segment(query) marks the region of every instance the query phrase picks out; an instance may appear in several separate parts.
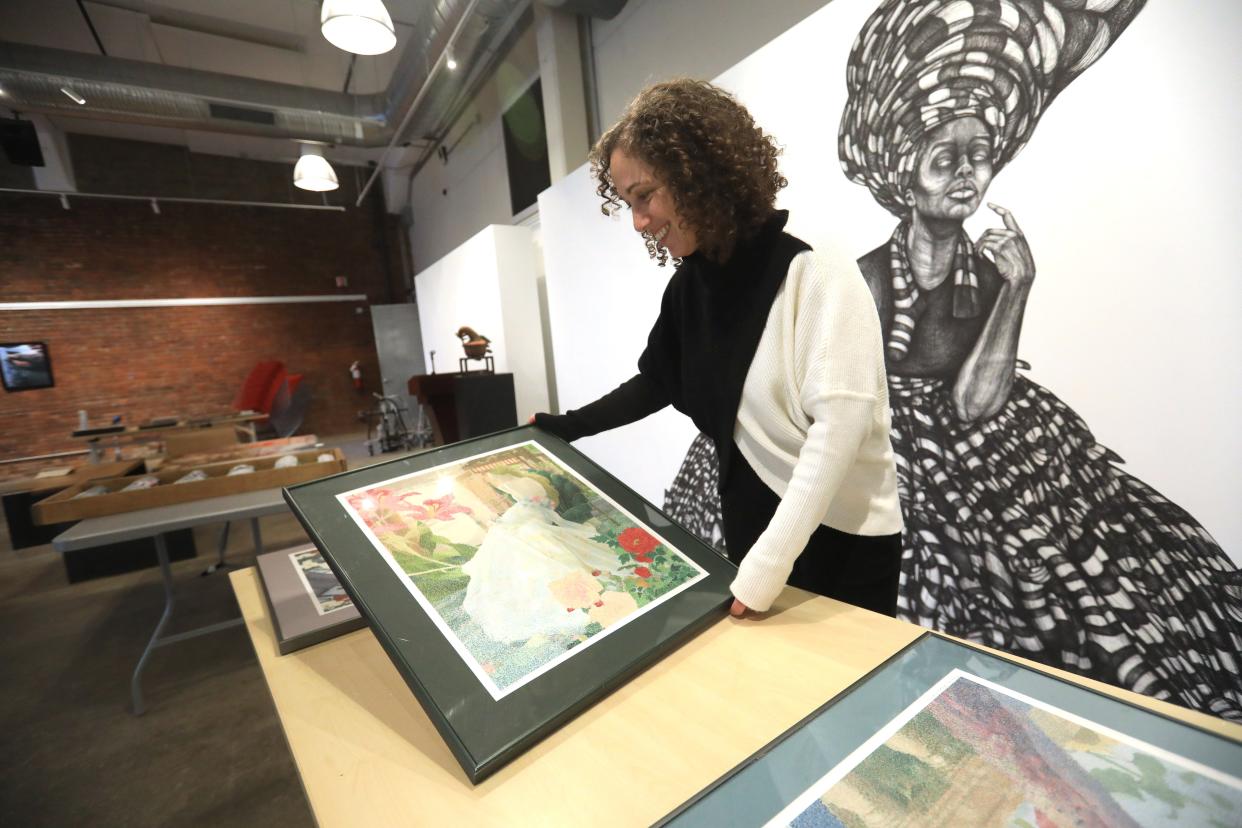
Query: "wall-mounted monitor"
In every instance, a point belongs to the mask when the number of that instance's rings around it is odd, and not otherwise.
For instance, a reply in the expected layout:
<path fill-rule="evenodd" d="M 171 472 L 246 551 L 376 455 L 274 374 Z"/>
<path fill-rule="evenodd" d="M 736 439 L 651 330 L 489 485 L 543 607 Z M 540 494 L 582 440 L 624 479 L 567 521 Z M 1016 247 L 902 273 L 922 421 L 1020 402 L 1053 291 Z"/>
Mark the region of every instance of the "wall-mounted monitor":
<path fill-rule="evenodd" d="M 25 342 L 21 343 L 0 343 L 0 376 L 5 390 L 10 392 L 53 387 L 54 383 L 48 346 L 43 342 Z"/>

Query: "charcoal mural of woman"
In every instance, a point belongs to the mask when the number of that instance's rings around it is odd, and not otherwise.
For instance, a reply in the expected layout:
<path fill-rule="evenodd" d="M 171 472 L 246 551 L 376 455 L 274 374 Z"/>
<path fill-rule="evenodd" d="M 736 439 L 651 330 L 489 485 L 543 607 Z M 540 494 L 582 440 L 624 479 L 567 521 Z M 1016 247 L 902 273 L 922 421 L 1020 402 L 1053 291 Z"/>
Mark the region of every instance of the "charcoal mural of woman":
<path fill-rule="evenodd" d="M 990 203 L 1001 224 L 972 241 L 961 225 L 984 204 L 989 183 L 1026 144 L 1048 105 L 1069 83 L 1102 56 L 1144 5 L 1136 0 L 888 0 L 870 16 L 851 51 L 838 149 L 845 174 L 900 220 L 890 240 L 858 260 L 881 314 L 893 413 L 893 434 L 906 527 L 900 614 L 909 620 L 1227 718 L 1242 719 L 1242 577 L 1210 535 L 1186 511 L 1119 467 L 1123 459 L 1097 442 L 1082 419 L 1051 392 L 1018 373 L 1017 351 L 1025 304 L 1036 277 L 1035 259 L 1014 213 Z"/>
<path fill-rule="evenodd" d="M 898 616 L 917 623 L 1227 718 L 1242 721 L 1242 576 L 1211 536 L 1190 514 L 1121 468 L 1123 459 L 1095 439 L 1085 422 L 1053 393 L 1019 373 L 1018 347 L 1026 301 L 1036 281 L 1036 261 L 1015 212 L 985 200 L 990 183 L 1026 144 L 1051 101 L 1106 52 L 1141 10 L 1145 0 L 883 0 L 864 24 L 849 56 L 846 74 L 848 99 L 840 126 L 838 152 L 847 179 L 862 185 L 899 221 L 889 240 L 858 260 L 881 314 L 900 492 L 906 524 Z M 664 500 L 669 515 L 719 547 L 717 473 L 712 444 L 699 435 Z M 983 208 L 999 225 L 972 240 L 962 224 Z"/>

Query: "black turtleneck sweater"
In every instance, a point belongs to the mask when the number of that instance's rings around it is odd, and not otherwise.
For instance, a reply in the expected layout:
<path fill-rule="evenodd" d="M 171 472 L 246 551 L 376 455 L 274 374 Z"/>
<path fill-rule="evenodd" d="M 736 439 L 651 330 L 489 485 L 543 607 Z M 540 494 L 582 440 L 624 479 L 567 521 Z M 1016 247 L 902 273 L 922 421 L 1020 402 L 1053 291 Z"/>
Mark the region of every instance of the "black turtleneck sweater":
<path fill-rule="evenodd" d="M 662 298 L 660 314 L 649 335 L 647 346 L 638 362 L 639 373 L 597 401 L 561 415 L 538 414 L 535 421 L 538 426 L 566 440 L 574 440 L 637 421 L 670 405 L 690 417 L 698 428 L 714 440 L 721 463 L 721 480 L 726 480 L 733 451 L 733 430 L 745 380 L 774 299 L 795 256 L 810 246 L 783 231 L 788 215 L 786 211 L 776 211 L 753 237 L 739 242 L 727 261 L 716 264 L 697 252 L 685 258 L 670 280 Z"/>

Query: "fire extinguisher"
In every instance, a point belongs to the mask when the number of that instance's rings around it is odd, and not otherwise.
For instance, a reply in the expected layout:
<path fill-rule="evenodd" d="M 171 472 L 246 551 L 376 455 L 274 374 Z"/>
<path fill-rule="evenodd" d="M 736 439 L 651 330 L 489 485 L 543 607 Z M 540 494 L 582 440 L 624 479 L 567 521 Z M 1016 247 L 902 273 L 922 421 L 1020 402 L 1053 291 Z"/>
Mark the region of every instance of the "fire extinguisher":
<path fill-rule="evenodd" d="M 362 391 L 363 387 L 362 374 L 359 361 L 353 361 L 349 367 L 349 371 L 354 387 L 357 391 Z"/>

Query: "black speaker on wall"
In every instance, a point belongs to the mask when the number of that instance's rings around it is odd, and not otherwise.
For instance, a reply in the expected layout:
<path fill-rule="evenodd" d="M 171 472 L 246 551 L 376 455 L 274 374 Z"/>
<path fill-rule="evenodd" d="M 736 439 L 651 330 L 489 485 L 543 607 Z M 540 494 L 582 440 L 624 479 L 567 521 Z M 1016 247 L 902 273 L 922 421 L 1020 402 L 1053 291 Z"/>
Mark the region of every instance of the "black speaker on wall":
<path fill-rule="evenodd" d="M 32 122 L 6 118 L 0 118 L 0 147 L 11 164 L 23 166 L 37 166 L 41 167 L 45 165 L 35 126 Z"/>

